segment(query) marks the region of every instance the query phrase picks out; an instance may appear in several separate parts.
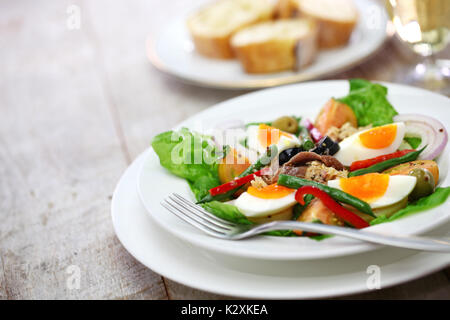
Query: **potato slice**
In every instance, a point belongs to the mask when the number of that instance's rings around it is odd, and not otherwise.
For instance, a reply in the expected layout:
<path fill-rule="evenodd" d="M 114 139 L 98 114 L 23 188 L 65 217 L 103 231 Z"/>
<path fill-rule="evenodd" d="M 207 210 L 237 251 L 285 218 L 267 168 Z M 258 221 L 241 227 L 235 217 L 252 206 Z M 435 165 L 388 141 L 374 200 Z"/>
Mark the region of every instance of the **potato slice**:
<path fill-rule="evenodd" d="M 408 175 L 411 170 L 418 168 L 426 169 L 431 172 L 434 178 L 435 186 L 437 185 L 439 178 L 439 168 L 436 162 L 432 160 L 416 160 L 409 162 L 405 163 L 395 166 L 384 171 L 383 173 L 386 173 L 390 175 Z"/>
<path fill-rule="evenodd" d="M 291 220 L 293 215 L 293 207 L 291 207 L 281 212 L 265 217 L 256 218 L 248 217 L 249 220 L 255 223 L 260 224 L 261 224 L 274 221 L 287 220 Z"/>
<path fill-rule="evenodd" d="M 312 223 L 318 221 L 324 224 L 342 226 L 344 225 L 344 222 L 339 218 L 320 201 L 319 199 L 315 198 L 311 202 L 307 207 L 302 213 L 297 220 L 300 222 L 307 222 Z M 304 232 L 300 230 L 294 230 L 295 233 L 300 236 L 304 234 Z"/>

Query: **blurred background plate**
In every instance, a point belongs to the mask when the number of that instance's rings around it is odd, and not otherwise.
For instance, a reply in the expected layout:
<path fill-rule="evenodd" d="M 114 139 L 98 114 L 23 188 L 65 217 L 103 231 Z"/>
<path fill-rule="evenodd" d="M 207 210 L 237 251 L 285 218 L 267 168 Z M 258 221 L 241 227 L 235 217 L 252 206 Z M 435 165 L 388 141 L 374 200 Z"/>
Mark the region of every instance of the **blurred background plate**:
<path fill-rule="evenodd" d="M 255 75 L 245 73 L 237 60 L 219 60 L 206 58 L 198 54 L 195 50 L 186 26 L 186 20 L 191 10 L 187 9 L 185 13 L 178 16 L 171 22 L 156 36 L 150 39 L 147 44 L 147 54 L 154 67 L 177 78 L 199 86 L 229 89 L 249 89 L 269 87 L 319 78 L 348 69 L 360 63 L 376 52 L 383 44 L 387 37 L 386 29 L 388 18 L 382 3 L 374 0 L 354 0 L 360 14 L 360 18 L 348 45 L 336 49 L 326 50 L 321 50 L 313 64 L 296 72 L 289 71 L 278 73 Z"/>

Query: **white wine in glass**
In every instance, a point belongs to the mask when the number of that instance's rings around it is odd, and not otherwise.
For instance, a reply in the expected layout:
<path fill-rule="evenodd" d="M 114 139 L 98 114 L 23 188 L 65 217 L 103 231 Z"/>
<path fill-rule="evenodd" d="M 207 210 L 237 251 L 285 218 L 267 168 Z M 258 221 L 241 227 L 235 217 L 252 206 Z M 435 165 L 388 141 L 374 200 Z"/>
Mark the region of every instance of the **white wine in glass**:
<path fill-rule="evenodd" d="M 450 40 L 450 0 L 386 0 L 386 5 L 394 26 L 400 39 L 406 43 L 413 51 L 424 58 L 423 62 L 419 63 L 403 77 L 402 81 L 411 84 L 446 93 L 449 91 L 450 71 L 448 64 L 440 65 L 436 63 L 435 54 L 445 49 Z"/>

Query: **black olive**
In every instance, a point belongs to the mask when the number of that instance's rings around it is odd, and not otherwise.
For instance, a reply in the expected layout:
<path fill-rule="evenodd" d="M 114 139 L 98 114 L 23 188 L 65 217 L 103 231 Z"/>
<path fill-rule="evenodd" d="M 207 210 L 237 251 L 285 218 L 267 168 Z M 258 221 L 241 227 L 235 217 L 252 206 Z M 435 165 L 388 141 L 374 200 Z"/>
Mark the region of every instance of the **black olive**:
<path fill-rule="evenodd" d="M 315 148 L 310 151 L 321 155 L 332 155 L 336 154 L 339 150 L 340 149 L 339 144 L 327 136 L 325 136 L 318 142 Z"/>
<path fill-rule="evenodd" d="M 279 154 L 279 165 L 281 166 L 287 162 L 294 156 L 300 152 L 305 150 L 301 149 L 303 148 L 297 147 L 295 148 L 290 148 L 283 151 Z"/>

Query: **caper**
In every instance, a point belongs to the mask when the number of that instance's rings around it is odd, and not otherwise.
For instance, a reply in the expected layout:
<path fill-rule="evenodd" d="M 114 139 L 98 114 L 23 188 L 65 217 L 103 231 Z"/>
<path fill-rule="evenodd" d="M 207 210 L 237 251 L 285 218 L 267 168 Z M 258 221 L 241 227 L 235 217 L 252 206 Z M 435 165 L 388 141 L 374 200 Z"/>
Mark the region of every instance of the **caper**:
<path fill-rule="evenodd" d="M 415 176 L 417 179 L 416 185 L 415 187 L 409 196 L 411 200 L 416 200 L 423 197 L 427 196 L 433 193 L 435 185 L 434 178 L 430 171 L 426 169 L 422 168 L 417 168 L 410 171 L 408 175 Z"/>
<path fill-rule="evenodd" d="M 288 116 L 283 116 L 273 121 L 272 126 L 283 131 L 294 134 L 297 132 L 298 128 L 298 122 L 295 118 Z"/>

